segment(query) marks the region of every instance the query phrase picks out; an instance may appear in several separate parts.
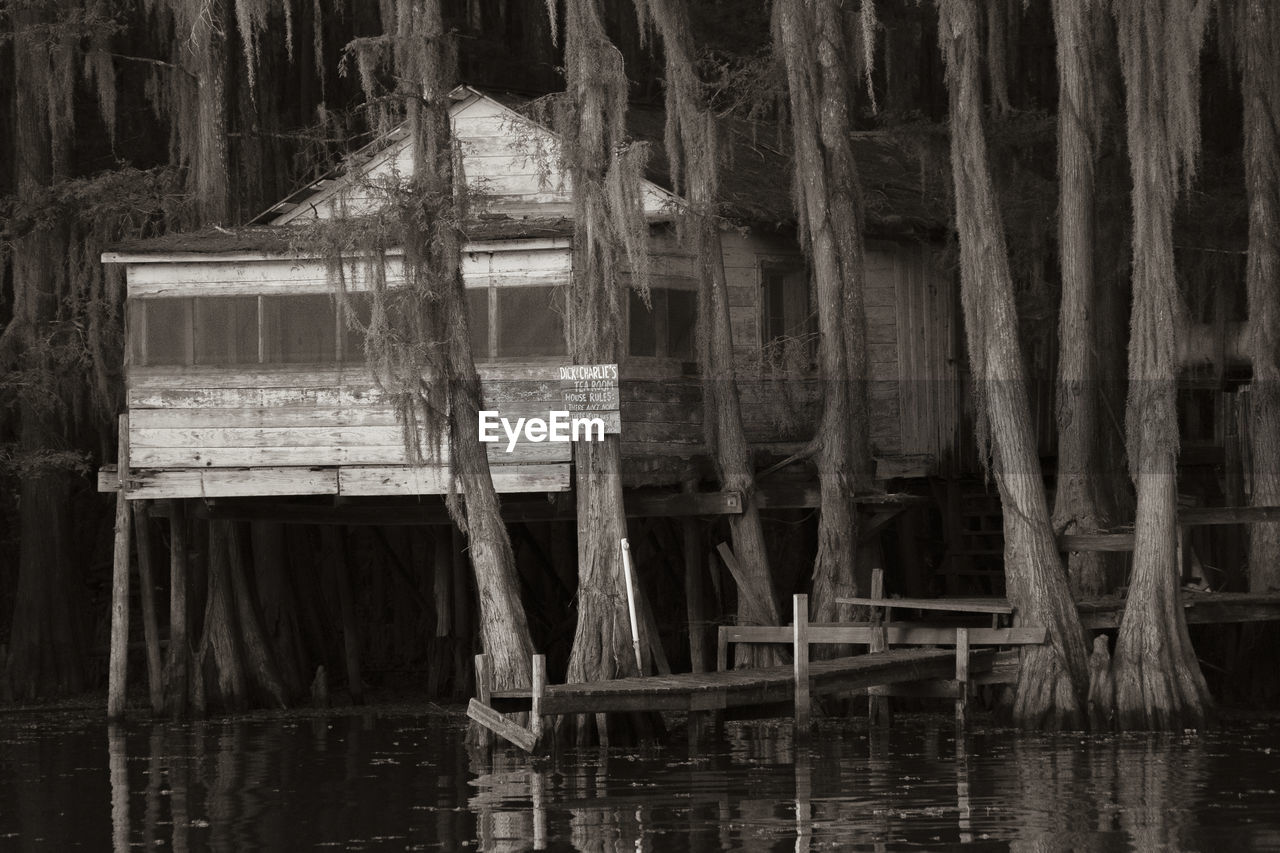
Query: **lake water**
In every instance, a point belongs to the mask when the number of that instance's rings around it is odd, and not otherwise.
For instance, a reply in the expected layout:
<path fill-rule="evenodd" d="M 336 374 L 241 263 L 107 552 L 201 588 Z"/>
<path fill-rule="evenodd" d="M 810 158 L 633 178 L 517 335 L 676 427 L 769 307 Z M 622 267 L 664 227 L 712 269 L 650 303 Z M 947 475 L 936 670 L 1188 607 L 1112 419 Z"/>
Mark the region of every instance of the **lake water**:
<path fill-rule="evenodd" d="M 384 707 L 355 715 L 256 717 L 178 725 L 137 722 L 110 728 L 95 713 L 0 714 L 0 849 L 351 850 L 573 850 L 596 851 L 942 849 L 962 846 L 985 850 L 1213 850 L 1280 849 L 1280 730 L 1275 723 L 1240 723 L 1216 732 L 1182 736 L 1029 736 L 979 725 L 960 739 L 946 718 L 898 718 L 890 731 L 869 733 L 862 721 L 823 721 L 809 747 L 796 749 L 787 724 L 733 723 L 692 756 L 680 731 L 661 749 L 569 752 L 535 766 L 513 751 L 487 758 L 464 747 L 465 721 L 457 715 Z"/>

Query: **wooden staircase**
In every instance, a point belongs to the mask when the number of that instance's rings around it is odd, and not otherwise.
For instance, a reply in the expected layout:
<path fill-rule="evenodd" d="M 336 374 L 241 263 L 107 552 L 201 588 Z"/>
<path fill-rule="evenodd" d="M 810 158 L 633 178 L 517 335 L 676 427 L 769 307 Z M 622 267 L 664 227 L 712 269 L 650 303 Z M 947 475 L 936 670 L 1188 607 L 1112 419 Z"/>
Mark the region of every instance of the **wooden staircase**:
<path fill-rule="evenodd" d="M 948 595 L 979 594 L 1002 594 L 1004 590 L 1003 569 L 1004 540 L 1002 506 L 995 486 L 976 479 L 949 479 L 938 482 L 936 489 L 941 491 L 946 552 L 937 573 L 943 581 L 943 587 Z"/>

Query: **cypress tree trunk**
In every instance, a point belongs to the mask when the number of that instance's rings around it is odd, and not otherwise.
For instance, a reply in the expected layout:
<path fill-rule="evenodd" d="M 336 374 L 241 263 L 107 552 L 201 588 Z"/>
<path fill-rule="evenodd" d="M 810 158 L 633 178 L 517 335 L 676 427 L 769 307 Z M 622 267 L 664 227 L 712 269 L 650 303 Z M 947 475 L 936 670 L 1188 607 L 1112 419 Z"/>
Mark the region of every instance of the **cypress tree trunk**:
<path fill-rule="evenodd" d="M 724 268 L 720 226 L 716 213 L 718 141 L 714 116 L 707 107 L 696 72 L 691 27 L 683 0 L 647 0 L 647 9 L 663 41 L 666 76 L 667 154 L 675 175 L 683 175 L 689 204 L 682 230 L 694 249 L 699 283 L 699 337 L 704 396 L 703 421 L 707 445 L 714 459 L 721 488 L 743 494 L 743 513 L 727 516 L 734 550 L 739 566 L 738 624 L 775 625 L 780 622 L 757 500 L 751 452 L 744 431 L 734 365 L 728 289 Z M 736 648 L 737 665 L 767 664 L 778 660 L 774 648 L 739 643 Z"/>
<path fill-rule="evenodd" d="M 1030 414 L 1005 237 L 992 184 L 982 123 L 978 13 L 976 0 L 941 0 L 939 7 L 939 39 L 946 62 L 951 114 L 951 156 L 960 240 L 962 301 L 975 392 L 980 441 L 990 444 L 991 464 L 1002 502 L 1004 521 L 1006 587 L 1020 623 L 1047 627 L 1048 643 L 1023 649 L 1013 709 L 1014 723 L 1026 728 L 1082 728 L 1087 676 L 1084 637 L 1058 554 L 1048 512 Z"/>
<path fill-rule="evenodd" d="M 226 34 L 231 23 L 226 0 L 207 0 L 193 10 L 190 37 L 183 48 L 190 52 L 188 64 L 196 79 L 197 95 L 196 138 L 189 164 L 190 175 L 189 183 L 195 194 L 199 217 L 202 224 L 215 225 L 228 222 L 231 212 L 230 190 L 231 178 L 228 152 L 226 79 L 229 60 Z"/>
<path fill-rule="evenodd" d="M 196 655 L 196 670 L 192 680 L 192 704 L 202 713 L 212 704 L 226 711 L 241 711 L 256 704 L 284 708 L 287 704 L 287 697 L 273 649 L 263 629 L 260 608 L 245 568 L 244 544 L 239 523 L 221 520 L 209 521 L 208 584 L 203 634 Z"/>
<path fill-rule="evenodd" d="M 56 414 L 60 409 L 48 336 L 58 313 L 58 268 L 65 253 L 56 229 L 40 223 L 12 240 L 13 300 L 12 317 L 0 340 L 0 352 L 28 375 L 26 386 L 18 396 L 18 445 L 22 460 L 32 468 L 20 481 L 20 542 L 15 604 L 6 669 L 8 689 L 16 698 L 25 699 L 79 691 L 84 685 L 81 628 L 75 608 L 80 583 L 71 563 L 70 540 L 71 475 L 40 457 L 66 448 Z M 55 178 L 54 151 L 66 149 L 68 127 L 50 128 L 51 58 L 45 36 L 23 32 L 49 25 L 51 16 L 37 5 L 11 13 L 15 36 L 12 47 L 15 100 L 12 156 L 18 198 L 30 201 L 44 191 Z"/>
<path fill-rule="evenodd" d="M 1249 248 L 1246 272 L 1249 316 L 1249 350 L 1252 367 L 1249 416 L 1252 486 L 1250 501 L 1255 506 L 1280 506 L 1280 133 L 1277 129 L 1280 111 L 1280 10 L 1265 0 L 1245 0 L 1237 41 L 1242 62 L 1244 121 L 1244 162 L 1249 205 Z M 1280 692 L 1280 675 L 1275 664 L 1280 631 L 1274 624 L 1246 625 L 1242 632 L 1243 670 L 1241 677 L 1256 700 L 1271 700 Z M 1249 527 L 1248 586 L 1250 593 L 1280 592 L 1280 523 L 1260 523 Z"/>
<path fill-rule="evenodd" d="M 752 459 L 744 430 L 734 368 L 728 292 L 718 225 L 709 217 L 695 226 L 699 229 L 696 244 L 700 267 L 699 310 L 703 318 L 704 426 L 723 490 L 737 491 L 743 495 L 742 514 L 727 516 L 738 565 L 738 623 L 746 625 L 781 625 L 755 489 Z M 766 645 L 736 644 L 735 659 L 736 666 L 766 666 L 780 662 L 776 649 Z"/>
<path fill-rule="evenodd" d="M 562 155 L 574 190 L 574 273 L 571 286 L 568 325 L 569 352 L 576 364 L 618 362 L 621 339 L 621 305 L 625 292 L 621 277 L 623 262 L 628 261 L 634 284 L 643 292 L 647 287 L 648 226 L 645 221 L 640 190 L 642 152 L 628 145 L 626 132 L 627 86 L 622 56 L 604 32 L 599 0 L 565 0 L 563 22 L 566 88 L 552 121 L 563 138 Z M 619 540 L 627 534 L 622 494 L 620 437 L 608 434 L 602 442 L 581 442 L 575 447 L 578 535 L 578 616 L 566 679 L 572 683 L 635 674 Z M 591 735 L 584 721 L 578 721 L 577 737 L 580 743 Z"/>
<path fill-rule="evenodd" d="M 863 210 L 861 188 L 850 140 L 848 65 L 838 6 L 833 0 L 778 0 L 774 8 L 774 41 L 785 63 L 795 157 L 795 195 L 803 245 L 812 267 L 819 326 L 818 360 L 824 391 L 824 407 L 813 446 L 820 486 L 820 515 L 811 596 L 811 618 L 819 622 L 851 619 L 850 607 L 836 605 L 836 597 L 856 595 L 855 562 L 859 523 L 852 499 L 856 492 L 871 487 L 872 469 L 869 440 L 865 311 L 863 307 L 864 278 Z"/>
<path fill-rule="evenodd" d="M 1280 130 L 1280 10 L 1265 0 L 1246 0 L 1242 19 L 1244 130 L 1244 154 L 1249 207 L 1249 249 L 1246 269 L 1249 317 L 1249 350 L 1254 374 L 1250 390 L 1250 430 L 1252 457 L 1252 504 L 1260 506 L 1280 506 Z M 1280 591 L 1280 523 L 1262 523 L 1250 527 L 1249 591 L 1261 593 Z"/>
<path fill-rule="evenodd" d="M 1099 29 L 1106 24 L 1101 7 L 1069 0 L 1055 0 L 1053 7 L 1059 69 L 1058 164 L 1060 183 L 1059 239 L 1062 277 L 1062 294 L 1059 321 L 1059 361 L 1056 409 L 1058 428 L 1058 469 L 1052 520 L 1057 534 L 1097 532 L 1107 526 L 1097 490 L 1104 485 L 1099 456 L 1099 373 L 1094 345 L 1098 296 L 1095 275 L 1095 167 L 1101 123 L 1097 101 L 1102 81 L 1098 72 Z M 1105 556 L 1101 551 L 1073 552 L 1068 559 L 1069 582 L 1075 595 L 1103 594 L 1106 583 Z"/>
<path fill-rule="evenodd" d="M 454 170 L 455 154 L 449 112 L 452 73 L 440 0 L 409 0 L 401 3 L 397 18 L 398 72 L 411 81 L 406 89 L 410 124 L 415 141 L 414 183 L 420 215 L 405 218 L 405 271 L 437 293 L 439 302 L 419 309 L 434 312 L 431 329 L 444 348 L 439 357 L 447 384 L 448 424 L 451 477 L 462 488 L 461 507 L 457 495 L 450 495 L 450 512 L 466 535 L 480 606 L 482 644 L 490 659 L 492 687 L 502 689 L 529 686 L 532 676 L 532 645 L 509 536 L 501 515 L 484 444 L 479 441 L 478 412 L 481 407 L 481 387 L 470 344 L 469 321 L 461 265 L 462 242 L 459 227 L 463 217 Z"/>
<path fill-rule="evenodd" d="M 1180 178 L 1192 165 L 1199 141 L 1199 52 L 1207 10 L 1189 0 L 1117 0 L 1113 5 L 1119 26 L 1119 43 L 1126 90 L 1127 134 L 1133 181 L 1133 280 L 1127 421 L 1130 467 L 1137 494 L 1134 565 L 1113 661 L 1117 718 L 1121 729 L 1180 729 L 1204 724 L 1212 702 L 1190 642 L 1179 594 L 1179 569 L 1175 561 L 1178 431 L 1176 407 L 1177 334 L 1183 313 L 1174 272 L 1172 217 Z"/>

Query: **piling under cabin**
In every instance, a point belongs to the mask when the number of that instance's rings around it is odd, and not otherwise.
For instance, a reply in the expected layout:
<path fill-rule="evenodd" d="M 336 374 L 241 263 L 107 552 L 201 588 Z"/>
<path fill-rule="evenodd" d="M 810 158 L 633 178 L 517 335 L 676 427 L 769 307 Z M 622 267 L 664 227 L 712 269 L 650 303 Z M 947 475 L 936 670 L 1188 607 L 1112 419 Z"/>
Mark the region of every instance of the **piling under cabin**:
<path fill-rule="evenodd" d="M 171 235 L 119 246 L 103 262 L 124 265 L 127 275 L 127 456 L 120 459 L 129 499 L 289 498 L 322 495 L 343 499 L 446 494 L 448 447 L 430 465 L 409 465 L 401 426 L 366 365 L 362 340 L 343 315 L 364 310 L 360 276 L 347 279 L 347 300 L 338 299 L 324 259 L 296 249 L 298 226 L 315 219 L 359 215 L 378 202 L 370 186 L 409 173 L 411 142 L 395 135 L 358 153 L 349 172 L 319 181 L 277 205 L 249 226 Z M 473 202 L 463 261 L 475 357 L 482 377 L 486 406 L 514 419 L 562 407 L 557 369 L 567 363 L 564 329 L 566 286 L 572 273 L 571 191 L 557 167 L 555 135 L 518 111 L 520 100 L 463 87 L 455 91 L 452 120 Z M 885 141 L 863 140 L 873 212 L 896 202 L 897 212 L 873 214 L 866 297 L 870 353 L 873 447 L 882 478 L 933 474 L 960 441 L 958 329 L 953 275 L 936 263 L 938 245 L 926 238 L 943 227 L 923 206 L 904 156 Z M 804 262 L 795 239 L 783 157 L 771 146 L 770 131 L 727 124 L 734 165 L 724 176 L 724 251 L 735 353 L 747 433 L 761 463 L 794 452 L 812 435 L 821 396 L 813 362 L 815 326 Z M 648 303 L 632 290 L 627 307 L 620 387 L 624 487 L 663 491 L 701 479 L 711 469 L 702 443 L 700 382 L 695 361 L 696 280 L 691 256 L 678 245 L 671 221 L 676 204 L 659 155 L 643 188 L 651 226 L 652 276 Z M 508 453 L 505 441 L 488 446 L 494 482 L 500 493 L 542 494 L 572 491 L 571 444 L 522 440 Z M 661 143 L 662 112 L 636 109 L 634 134 Z M 792 487 L 774 506 L 815 506 L 816 490 Z M 101 488 L 118 488 L 118 473 L 103 471 Z M 688 507 L 715 507 L 694 497 Z"/>

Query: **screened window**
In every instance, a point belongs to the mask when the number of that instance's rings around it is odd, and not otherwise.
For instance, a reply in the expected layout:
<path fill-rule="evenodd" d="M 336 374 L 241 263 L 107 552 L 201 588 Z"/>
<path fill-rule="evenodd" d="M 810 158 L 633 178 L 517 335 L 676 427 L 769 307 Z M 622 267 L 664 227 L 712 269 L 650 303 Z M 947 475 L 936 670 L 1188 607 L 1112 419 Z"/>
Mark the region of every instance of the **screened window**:
<path fill-rule="evenodd" d="M 496 356 L 500 358 L 514 358 L 540 356 L 560 356 L 566 353 L 564 326 L 563 292 L 557 287 L 495 287 L 497 319 L 496 330 Z"/>
<path fill-rule="evenodd" d="M 697 297 L 694 291 L 657 287 L 650 287 L 650 303 L 647 307 L 640 295 L 634 290 L 630 292 L 628 326 L 629 330 L 628 353 L 633 356 L 673 358 L 693 362 L 696 328 Z"/>
<path fill-rule="evenodd" d="M 195 365 L 233 365 L 257 363 L 259 359 L 258 300 L 255 296 L 238 297 L 197 297 L 194 301 Z"/>
<path fill-rule="evenodd" d="M 489 308 L 490 296 L 488 287 L 466 290 L 469 328 L 473 357 L 477 361 L 492 358 L 490 334 L 490 313 Z"/>
<path fill-rule="evenodd" d="M 467 289 L 470 330 L 474 358 L 478 361 L 497 359 L 560 357 L 567 353 L 564 322 L 566 292 L 562 286 L 491 286 Z"/>
<path fill-rule="evenodd" d="M 133 361 L 137 364 L 182 365 L 192 363 L 192 352 L 191 299 L 150 299 L 136 301 L 130 305 L 130 331 Z"/>
<path fill-rule="evenodd" d="M 337 360 L 336 310 L 335 298 L 325 294 L 262 296 L 262 310 L 264 322 L 264 361 L 268 363 L 323 363 Z"/>
<path fill-rule="evenodd" d="M 372 302 L 368 293 L 349 293 L 344 302 L 329 293 L 250 296 L 177 298 L 167 297 L 141 298 L 130 301 L 130 344 L 133 363 L 140 366 L 226 366 L 256 364 L 357 364 L 365 362 L 365 332 L 371 320 Z M 564 331 L 564 289 L 560 287 L 488 287 L 467 289 L 471 343 L 475 359 L 561 357 L 567 352 Z"/>

